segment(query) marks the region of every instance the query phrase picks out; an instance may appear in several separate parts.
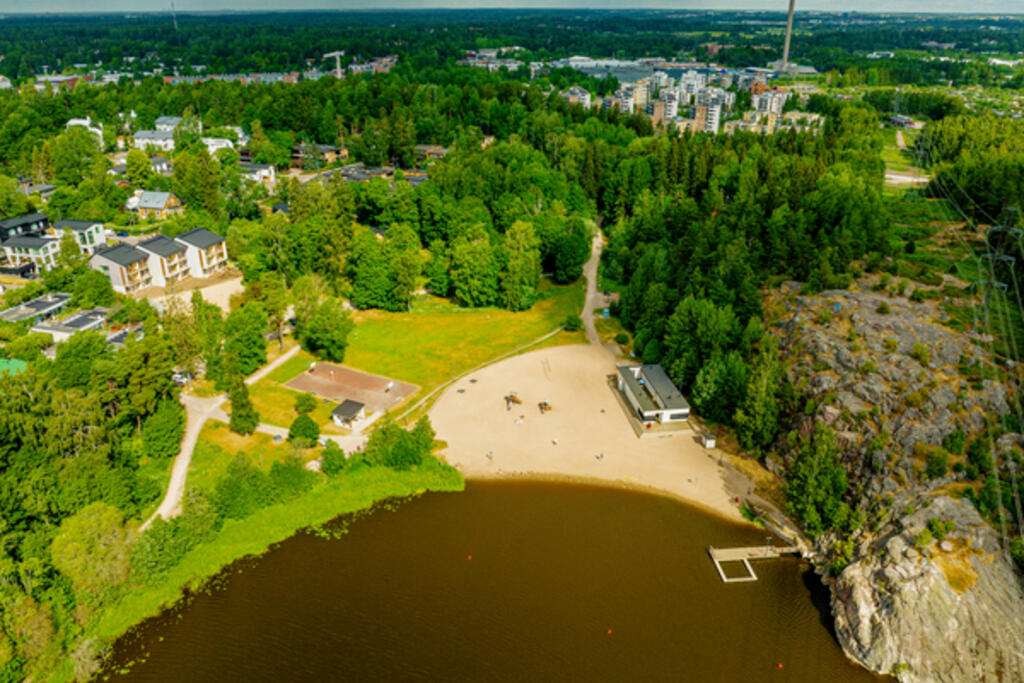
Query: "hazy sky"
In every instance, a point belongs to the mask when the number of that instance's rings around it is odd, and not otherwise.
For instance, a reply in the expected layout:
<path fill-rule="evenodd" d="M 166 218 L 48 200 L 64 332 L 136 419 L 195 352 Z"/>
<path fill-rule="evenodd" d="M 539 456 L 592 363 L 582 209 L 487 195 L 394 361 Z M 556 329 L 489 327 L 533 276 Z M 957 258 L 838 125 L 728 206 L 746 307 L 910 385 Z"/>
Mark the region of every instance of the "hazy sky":
<path fill-rule="evenodd" d="M 444 7 L 465 9 L 514 7 L 521 8 L 568 8 L 641 9 L 645 8 L 696 9 L 786 9 L 787 0 L 632 0 L 625 2 L 618 0 L 174 0 L 177 11 L 248 10 L 354 9 L 418 9 Z M 873 11 L 1002 13 L 1024 13 L 1024 0 L 844 0 L 797 0 L 797 9 Z M 168 11 L 171 0 L 0 0 L 0 12 L 36 13 L 45 12 L 115 12 Z"/>

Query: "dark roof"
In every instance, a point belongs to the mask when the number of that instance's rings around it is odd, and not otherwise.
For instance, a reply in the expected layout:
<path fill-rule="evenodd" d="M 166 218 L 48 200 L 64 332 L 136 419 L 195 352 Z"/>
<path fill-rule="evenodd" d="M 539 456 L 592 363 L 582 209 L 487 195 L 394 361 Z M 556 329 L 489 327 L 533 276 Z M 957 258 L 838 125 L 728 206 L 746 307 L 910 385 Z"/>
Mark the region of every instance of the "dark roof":
<path fill-rule="evenodd" d="M 284 202 L 276 202 L 272 208 L 272 212 L 290 213 L 290 209 L 288 203 Z"/>
<path fill-rule="evenodd" d="M 152 166 L 160 165 L 169 163 L 168 159 L 160 155 L 156 155 L 150 159 L 151 165 Z"/>
<path fill-rule="evenodd" d="M 76 232 L 84 231 L 96 225 L 100 225 L 102 228 L 102 221 L 92 221 L 70 220 L 65 219 L 57 222 L 54 227 L 60 229 L 69 229 Z"/>
<path fill-rule="evenodd" d="M 262 170 L 266 170 L 271 168 L 271 166 L 267 164 L 262 164 L 247 162 L 243 162 L 239 161 L 239 166 L 243 169 L 249 172 L 257 171 Z"/>
<path fill-rule="evenodd" d="M 177 236 L 177 240 L 201 249 L 205 249 L 224 241 L 224 238 L 204 228 L 196 228 Z"/>
<path fill-rule="evenodd" d="M 43 220 L 48 220 L 48 218 L 45 214 L 39 213 L 31 213 L 20 216 L 6 219 L 0 221 L 0 227 L 7 228 L 12 228 L 30 224 Z"/>
<path fill-rule="evenodd" d="M 332 416 L 337 417 L 345 421 L 355 418 L 361 410 L 365 407 L 364 404 L 350 399 L 346 399 L 335 408 L 332 412 Z"/>
<path fill-rule="evenodd" d="M 161 234 L 157 234 L 151 238 L 137 244 L 138 248 L 154 253 L 162 257 L 167 258 L 185 251 L 186 247 L 173 239 Z"/>
<path fill-rule="evenodd" d="M 95 254 L 123 266 L 127 266 L 148 258 L 146 254 L 138 249 L 130 245 L 124 243 L 98 250 Z"/>
<path fill-rule="evenodd" d="M 115 174 L 122 175 L 126 174 L 127 169 L 126 164 L 118 164 L 113 166 L 110 170 Z"/>
<path fill-rule="evenodd" d="M 3 242 L 4 247 L 18 248 L 39 249 L 56 240 L 48 239 L 31 235 L 14 236 Z"/>

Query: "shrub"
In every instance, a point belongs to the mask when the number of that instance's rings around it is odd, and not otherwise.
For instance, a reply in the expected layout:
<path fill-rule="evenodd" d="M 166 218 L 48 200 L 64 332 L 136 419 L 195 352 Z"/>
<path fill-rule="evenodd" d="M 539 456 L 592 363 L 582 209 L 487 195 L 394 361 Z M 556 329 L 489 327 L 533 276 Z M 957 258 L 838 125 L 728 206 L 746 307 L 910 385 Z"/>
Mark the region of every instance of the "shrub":
<path fill-rule="evenodd" d="M 899 344 L 898 339 L 894 337 L 888 337 L 885 341 L 885 347 L 887 351 L 891 353 L 895 352 L 898 348 Z"/>
<path fill-rule="evenodd" d="M 924 389 L 919 389 L 919 390 L 909 393 L 905 396 L 904 401 L 905 405 L 910 408 L 918 408 L 926 402 L 928 398 L 928 392 Z"/>
<path fill-rule="evenodd" d="M 348 464 L 344 451 L 333 440 L 329 440 L 323 450 L 321 461 L 321 472 L 326 475 L 333 477 L 345 470 Z"/>
<path fill-rule="evenodd" d="M 915 343 L 913 346 L 909 355 L 923 366 L 928 368 L 930 360 L 930 354 L 927 347 L 923 344 L 919 343 Z"/>
<path fill-rule="evenodd" d="M 870 360 L 866 360 L 859 368 L 859 372 L 862 374 L 869 374 L 873 373 L 877 371 L 877 367 L 874 361 Z"/>
<path fill-rule="evenodd" d="M 629 335 L 623 332 L 619 332 L 621 333 L 616 334 L 614 340 L 617 344 L 622 345 L 628 344 L 629 340 Z"/>
<path fill-rule="evenodd" d="M 944 522 L 935 517 L 930 517 L 927 521 L 927 529 L 934 537 L 936 539 L 940 541 L 944 539 L 946 535 L 954 530 L 956 525 L 952 519 Z"/>
<path fill-rule="evenodd" d="M 967 457 L 972 467 L 982 474 L 986 474 L 993 469 L 994 463 L 990 445 L 983 434 L 971 442 L 967 449 Z"/>
<path fill-rule="evenodd" d="M 936 479 L 945 476 L 948 470 L 948 454 L 944 449 L 938 448 L 933 448 L 927 457 L 926 464 L 926 474 L 929 479 Z"/>
<path fill-rule="evenodd" d="M 958 454 L 962 454 L 964 451 L 965 442 L 966 438 L 964 433 L 960 428 L 948 434 L 943 441 L 943 446 L 949 453 Z"/>
<path fill-rule="evenodd" d="M 931 531 L 926 528 L 915 536 L 914 544 L 916 548 L 924 548 L 931 544 L 934 540 Z"/>
<path fill-rule="evenodd" d="M 275 462 L 271 467 L 269 479 L 273 487 L 276 500 L 287 500 L 295 497 L 310 489 L 316 482 L 316 474 L 306 469 L 303 462 L 297 457 L 291 456 L 281 461 Z"/>
<path fill-rule="evenodd" d="M 240 455 L 229 464 L 225 473 L 217 481 L 211 498 L 215 508 L 222 517 L 230 519 L 241 519 L 270 504 L 274 499 L 274 489 L 269 477 L 260 469 L 250 462 L 244 456 Z"/>
<path fill-rule="evenodd" d="M 251 402 L 247 387 L 241 379 L 237 377 L 230 381 L 229 399 L 231 406 L 229 425 L 231 431 L 245 435 L 252 434 L 259 422 L 259 416 Z"/>
<path fill-rule="evenodd" d="M 578 315 L 574 314 L 569 314 L 563 322 L 563 327 L 566 331 L 573 332 L 580 330 L 583 326 L 582 318 Z"/>
<path fill-rule="evenodd" d="M 919 303 L 924 302 L 928 297 L 927 290 L 917 287 L 912 291 L 910 298 L 912 302 Z"/>
<path fill-rule="evenodd" d="M 307 414 L 300 414 L 295 419 L 289 429 L 288 440 L 306 446 L 316 443 L 319 436 L 319 426 Z"/>
<path fill-rule="evenodd" d="M 317 401 L 316 397 L 309 393 L 301 393 L 296 397 L 295 404 L 295 412 L 301 415 L 307 414 L 313 411 L 317 406 Z"/>
<path fill-rule="evenodd" d="M 891 313 L 891 309 L 887 302 L 882 301 L 876 309 L 876 313 L 883 315 L 887 315 Z"/>

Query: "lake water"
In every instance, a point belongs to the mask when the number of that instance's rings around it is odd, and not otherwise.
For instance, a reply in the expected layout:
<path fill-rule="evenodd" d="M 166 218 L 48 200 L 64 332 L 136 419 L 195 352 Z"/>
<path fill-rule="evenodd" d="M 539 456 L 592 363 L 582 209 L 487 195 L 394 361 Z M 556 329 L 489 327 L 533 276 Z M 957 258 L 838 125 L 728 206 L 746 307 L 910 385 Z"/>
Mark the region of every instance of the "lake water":
<path fill-rule="evenodd" d="M 346 536 L 336 540 L 305 534 L 293 537 L 258 559 L 241 562 L 224 572 L 218 586 L 147 622 L 117 643 L 107 674 L 135 661 L 128 674 L 112 678 L 136 681 L 248 681 L 409 680 L 524 681 L 547 680 L 630 681 L 867 681 L 875 678 L 846 660 L 828 627 L 827 592 L 804 564 L 794 558 L 755 562 L 758 582 L 723 584 L 708 557 L 706 547 L 765 543 L 760 530 L 725 523 L 670 499 L 625 490 L 543 483 L 470 483 L 463 494 L 432 494 L 352 521 Z"/>

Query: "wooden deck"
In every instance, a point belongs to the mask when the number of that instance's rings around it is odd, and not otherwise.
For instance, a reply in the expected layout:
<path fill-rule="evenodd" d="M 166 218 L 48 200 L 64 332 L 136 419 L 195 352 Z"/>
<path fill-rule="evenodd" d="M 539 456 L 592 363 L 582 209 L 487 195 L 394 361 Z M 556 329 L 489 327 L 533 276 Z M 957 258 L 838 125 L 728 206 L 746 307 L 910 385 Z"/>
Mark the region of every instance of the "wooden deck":
<path fill-rule="evenodd" d="M 723 582 L 738 582 L 757 581 L 757 576 L 750 563 L 751 560 L 771 559 L 789 555 L 801 555 L 800 549 L 794 546 L 760 546 L 725 548 L 716 548 L 712 546 L 707 549 Z M 737 577 L 728 577 L 725 573 L 721 562 L 739 562 L 743 564 L 746 570 L 746 575 Z"/>

